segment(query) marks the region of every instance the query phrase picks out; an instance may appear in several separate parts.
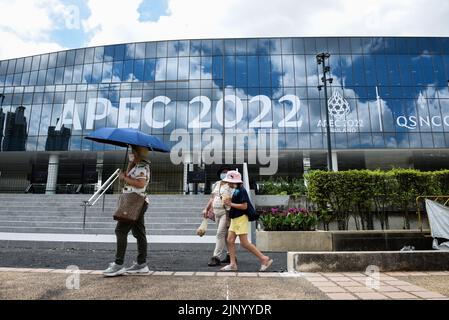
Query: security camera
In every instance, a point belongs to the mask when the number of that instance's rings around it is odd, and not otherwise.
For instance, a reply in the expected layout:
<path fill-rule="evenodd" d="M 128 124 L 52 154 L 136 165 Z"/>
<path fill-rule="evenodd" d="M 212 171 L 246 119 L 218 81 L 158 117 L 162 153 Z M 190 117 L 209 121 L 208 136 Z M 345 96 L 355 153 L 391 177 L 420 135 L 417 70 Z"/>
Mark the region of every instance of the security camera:
<path fill-rule="evenodd" d="M 329 78 L 328 80 L 331 85 L 333 81 L 333 78 Z"/>

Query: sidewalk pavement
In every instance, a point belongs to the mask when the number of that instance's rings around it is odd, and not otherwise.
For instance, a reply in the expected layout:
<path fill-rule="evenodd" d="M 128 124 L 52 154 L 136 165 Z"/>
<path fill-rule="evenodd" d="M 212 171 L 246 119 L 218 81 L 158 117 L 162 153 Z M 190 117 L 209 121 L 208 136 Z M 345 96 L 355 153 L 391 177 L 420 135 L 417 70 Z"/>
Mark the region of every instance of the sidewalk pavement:
<path fill-rule="evenodd" d="M 123 276 L 115 278 L 104 278 L 101 272 L 114 258 L 114 250 L 50 249 L 0 248 L 0 299 L 180 299 L 191 300 L 218 299 L 247 299 L 251 300 L 266 299 L 320 300 L 327 299 L 445 299 L 449 296 L 449 271 L 437 272 L 396 272 L 382 273 L 369 277 L 362 273 L 353 272 L 345 273 L 290 273 L 286 271 L 287 253 L 266 253 L 275 260 L 269 272 L 259 273 L 259 260 L 240 247 L 237 252 L 239 273 L 217 272 L 220 267 L 208 267 L 207 263 L 213 250 L 213 245 L 195 244 L 150 244 L 148 260 L 151 272 L 147 275 L 139 276 Z M 66 271 L 68 266 L 75 266 L 79 271 L 79 289 L 68 289 L 67 284 L 75 286 L 76 281 L 71 282 L 77 274 Z M 131 264 L 136 257 L 135 244 L 130 244 L 126 259 L 126 265 Z"/>
<path fill-rule="evenodd" d="M 72 273 L 62 269 L 0 268 L 0 299 L 48 300 L 57 299 L 102 299 L 201 300 L 273 300 L 277 299 L 300 300 L 384 300 L 388 299 L 435 300 L 448 300 L 447 296 L 440 293 L 449 294 L 449 272 L 384 273 L 372 278 L 360 273 L 252 273 L 180 272 L 151 272 L 145 275 L 104 278 L 99 270 L 83 270 Z M 422 286 L 416 285 L 418 281 Z"/>

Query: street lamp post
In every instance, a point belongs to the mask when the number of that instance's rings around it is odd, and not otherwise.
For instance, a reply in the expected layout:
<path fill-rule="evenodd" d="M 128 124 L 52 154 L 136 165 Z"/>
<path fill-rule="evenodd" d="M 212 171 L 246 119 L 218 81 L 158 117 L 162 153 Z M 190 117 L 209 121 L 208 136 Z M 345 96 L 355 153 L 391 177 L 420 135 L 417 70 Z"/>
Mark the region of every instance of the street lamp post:
<path fill-rule="evenodd" d="M 328 167 L 328 171 L 333 171 L 332 156 L 331 141 L 330 128 L 329 113 L 328 106 L 327 83 L 331 84 L 333 80 L 332 78 L 327 78 L 326 74 L 330 72 L 330 66 L 326 64 L 326 59 L 329 59 L 330 55 L 329 53 L 321 53 L 316 55 L 317 63 L 318 65 L 322 65 L 322 69 L 323 75 L 321 78 L 322 85 L 318 85 L 319 92 L 324 87 L 325 104 L 326 112 L 325 111 L 326 117 L 327 144 L 328 153 L 327 156 Z"/>

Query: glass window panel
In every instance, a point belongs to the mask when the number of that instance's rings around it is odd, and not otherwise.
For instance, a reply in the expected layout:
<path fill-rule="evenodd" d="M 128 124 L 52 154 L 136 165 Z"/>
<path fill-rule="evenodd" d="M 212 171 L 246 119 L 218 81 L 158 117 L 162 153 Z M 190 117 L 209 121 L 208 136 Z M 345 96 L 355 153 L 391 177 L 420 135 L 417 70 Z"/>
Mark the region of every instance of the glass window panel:
<path fill-rule="evenodd" d="M 246 55 L 246 40 L 242 39 L 237 39 L 235 40 L 236 50 L 236 55 Z"/>
<path fill-rule="evenodd" d="M 213 40 L 213 54 L 216 55 L 223 55 L 224 53 L 224 41 L 222 40 Z"/>
<path fill-rule="evenodd" d="M 84 64 L 89 64 L 94 62 L 94 48 L 87 48 L 85 51 Z"/>
<path fill-rule="evenodd" d="M 247 69 L 246 56 L 237 56 L 236 59 L 236 86 L 239 87 L 247 87 L 248 79 Z"/>
<path fill-rule="evenodd" d="M 23 73 L 21 81 L 21 85 L 26 86 L 27 86 L 29 82 L 30 72 L 25 72 L 27 73 Z"/>
<path fill-rule="evenodd" d="M 34 56 L 33 58 L 32 65 L 32 69 L 30 70 L 35 71 L 39 69 L 40 61 L 40 56 Z"/>
<path fill-rule="evenodd" d="M 422 82 L 424 85 L 433 84 L 435 81 L 433 77 L 433 67 L 431 57 L 430 55 L 421 55 L 419 59 L 419 67 L 421 74 L 422 78 Z"/>
<path fill-rule="evenodd" d="M 19 86 L 21 82 L 21 79 L 22 75 L 20 72 L 19 74 L 15 74 L 14 76 L 13 83 L 14 86 Z"/>
<path fill-rule="evenodd" d="M 145 61 L 144 80 L 145 81 L 154 81 L 155 79 L 155 74 L 156 60 L 154 59 L 146 59 Z M 184 58 L 187 59 L 189 58 Z M 187 72 L 188 74 L 188 71 Z"/>
<path fill-rule="evenodd" d="M 125 52 L 126 48 L 125 45 L 115 45 L 114 48 L 114 61 L 121 61 L 125 59 Z"/>
<path fill-rule="evenodd" d="M 352 70 L 353 72 L 353 84 L 357 86 L 364 86 L 365 84 L 365 76 L 363 60 L 363 56 L 361 55 L 354 55 L 352 56 L 353 66 Z"/>
<path fill-rule="evenodd" d="M 124 62 L 123 72 L 123 76 L 122 81 L 129 82 L 133 81 L 134 77 L 133 72 L 133 60 L 128 60 Z"/>
<path fill-rule="evenodd" d="M 201 41 L 199 40 L 192 40 L 190 44 L 190 56 L 200 56 L 201 54 Z"/>
<path fill-rule="evenodd" d="M 235 56 L 225 56 L 225 76 L 224 74 L 225 80 L 225 84 L 226 86 L 230 85 L 235 87 L 236 81 L 236 65 Z"/>
<path fill-rule="evenodd" d="M 318 68 L 316 60 L 316 57 L 312 55 L 306 55 L 306 63 L 307 81 L 308 81 L 307 85 L 316 88 L 318 85 Z M 318 90 L 314 90 L 315 92 Z"/>
<path fill-rule="evenodd" d="M 103 62 L 104 48 L 104 47 L 100 46 L 102 47 L 98 47 L 94 48 L 94 62 L 99 63 L 99 62 Z"/>
<path fill-rule="evenodd" d="M 304 40 L 303 38 L 297 38 L 293 39 L 293 52 L 296 54 L 303 54 L 305 53 Z"/>
<path fill-rule="evenodd" d="M 201 41 L 202 49 L 202 55 L 204 55 L 208 56 L 212 55 L 212 41 L 210 40 L 203 40 Z"/>
<path fill-rule="evenodd" d="M 166 79 L 172 81 L 177 80 L 178 62 L 178 58 L 168 58 L 167 61 L 167 74 Z"/>
<path fill-rule="evenodd" d="M 26 57 L 24 63 L 23 72 L 26 72 L 31 71 L 32 59 L 32 57 Z M 7 65 L 7 60 L 6 63 Z"/>
<path fill-rule="evenodd" d="M 106 83 L 104 82 L 108 83 L 112 81 L 113 67 L 113 63 L 111 62 L 105 62 L 103 65 L 102 75 L 101 80 L 101 82 Z"/>
<path fill-rule="evenodd" d="M 73 83 L 75 83 L 77 84 L 82 82 L 82 73 L 83 69 L 81 68 L 84 66 L 80 65 L 76 65 L 74 68 L 73 75 Z"/>
<path fill-rule="evenodd" d="M 306 38 L 304 39 L 305 49 L 305 53 L 308 54 L 314 54 L 316 55 L 318 53 L 316 49 L 316 47 L 315 38 Z"/>
<path fill-rule="evenodd" d="M 123 62 L 124 61 L 117 61 L 113 63 L 113 72 L 112 81 L 115 82 L 119 82 L 122 80 Z"/>
<path fill-rule="evenodd" d="M 66 52 L 64 51 L 62 52 L 58 52 L 57 59 L 57 67 L 61 67 L 65 65 L 66 57 Z"/>
<path fill-rule="evenodd" d="M 222 79 L 223 75 L 223 58 L 220 56 L 213 56 L 212 64 L 213 68 L 212 73 L 212 78 L 215 79 Z M 180 67 L 181 65 L 181 60 L 180 62 Z"/>
<path fill-rule="evenodd" d="M 92 81 L 92 70 L 93 64 L 85 64 L 83 67 L 83 83 L 91 83 Z"/>
<path fill-rule="evenodd" d="M 323 37 L 319 37 L 315 39 L 316 41 L 316 52 L 319 53 L 324 52 L 328 52 L 327 43 L 327 39 Z"/>
<path fill-rule="evenodd" d="M 50 85 L 54 83 L 55 71 L 57 69 L 48 69 L 46 73 L 45 83 L 46 85 Z M 40 73 L 43 71 L 41 69 Z M 39 74 L 40 75 L 41 77 L 41 74 Z"/>
<path fill-rule="evenodd" d="M 290 38 L 285 38 L 281 39 L 282 50 L 282 54 L 293 54 L 293 46 L 292 39 Z"/>
<path fill-rule="evenodd" d="M 75 64 L 75 50 L 71 50 L 67 52 L 66 60 L 66 64 L 67 66 L 71 66 Z M 41 69 L 42 67 L 42 59 L 41 61 Z"/>
<path fill-rule="evenodd" d="M 351 52 L 351 48 L 350 39 L 348 38 L 339 38 L 339 43 L 340 53 L 343 54 L 350 54 Z"/>
<path fill-rule="evenodd" d="M 293 56 L 291 55 L 282 55 L 283 78 L 283 86 L 286 87 L 293 87 L 294 85 L 295 76 L 294 71 Z"/>
<path fill-rule="evenodd" d="M 202 70 L 201 77 L 203 79 L 211 79 L 212 77 L 212 57 L 210 56 L 205 56 L 201 57 L 201 66 Z"/>
<path fill-rule="evenodd" d="M 145 50 L 146 44 L 144 43 L 138 43 L 136 44 L 135 53 L 135 59 L 145 59 Z"/>
<path fill-rule="evenodd" d="M 34 71 L 30 73 L 30 76 L 29 85 L 35 85 L 37 84 L 38 72 L 39 71 Z"/>
<path fill-rule="evenodd" d="M 167 59 L 165 58 L 160 58 L 156 59 L 156 65 L 155 80 L 158 81 L 165 81 L 166 79 L 167 61 Z"/>
<path fill-rule="evenodd" d="M 139 59 L 134 61 L 134 77 L 133 81 L 143 81 L 144 77 L 144 59 Z"/>
<path fill-rule="evenodd" d="M 31 115 L 29 119 L 29 135 L 32 136 L 37 136 L 39 132 L 40 117 L 41 115 L 42 109 L 42 105 L 37 104 L 33 104 L 31 108 Z"/>
<path fill-rule="evenodd" d="M 22 57 L 21 59 L 17 59 L 16 65 L 15 68 L 15 73 L 22 73 L 24 64 L 24 60 Z"/>
<path fill-rule="evenodd" d="M 152 42 L 150 43 L 146 43 L 146 58 L 156 58 L 156 43 Z"/>
<path fill-rule="evenodd" d="M 377 81 L 379 85 L 388 85 L 388 74 L 387 67 L 384 55 L 377 55 L 375 56 L 376 70 L 376 75 Z"/>
<path fill-rule="evenodd" d="M 127 44 L 126 47 L 126 52 L 125 50 L 126 55 L 125 58 L 126 60 L 135 59 L 135 44 Z"/>
<path fill-rule="evenodd" d="M 231 39 L 227 40 L 225 40 L 225 54 L 228 55 L 234 55 L 235 53 L 235 40 Z"/>
<path fill-rule="evenodd" d="M 167 52 L 168 48 L 166 40 L 161 42 L 157 42 L 157 57 L 165 57 L 167 56 Z"/>
<path fill-rule="evenodd" d="M 272 55 L 270 61 L 271 59 L 271 81 L 272 87 L 282 87 L 282 74 L 283 76 L 282 67 L 282 63 L 281 56 L 279 55 Z"/>
<path fill-rule="evenodd" d="M 305 56 L 303 55 L 295 55 L 294 58 L 294 67 L 295 85 L 298 86 L 306 86 L 307 84 L 306 79 L 305 60 Z"/>
<path fill-rule="evenodd" d="M 266 39 L 258 39 L 258 46 L 257 53 L 261 55 L 268 55 L 270 52 L 270 40 Z"/>
<path fill-rule="evenodd" d="M 91 82 L 94 83 L 99 83 L 101 82 L 102 72 L 103 64 L 101 63 L 97 63 L 93 64 L 92 78 Z"/>
<path fill-rule="evenodd" d="M 7 71 L 8 63 L 8 61 L 0 61 L 0 75 L 6 75 Z"/>
<path fill-rule="evenodd" d="M 256 55 L 258 51 L 257 48 L 258 44 L 258 40 L 256 39 L 247 39 L 247 54 L 250 55 Z"/>
<path fill-rule="evenodd" d="M 47 70 L 40 70 L 38 74 L 38 79 L 37 84 L 40 85 L 45 85 L 46 83 L 46 74 Z"/>
<path fill-rule="evenodd" d="M 73 73 L 73 66 L 69 66 L 65 68 L 64 77 L 64 84 L 70 84 L 72 83 Z"/>
<path fill-rule="evenodd" d="M 106 62 L 110 62 L 114 60 L 114 53 L 115 49 L 113 45 L 109 45 L 111 46 L 106 46 L 104 47 L 104 51 L 103 60 Z"/>
<path fill-rule="evenodd" d="M 260 87 L 269 87 L 271 86 L 271 82 L 270 61 L 270 57 L 268 56 L 259 56 L 259 71 L 260 83 Z"/>
<path fill-rule="evenodd" d="M 248 86 L 251 87 L 259 87 L 259 74 L 258 57 L 256 56 L 249 56 L 247 57 L 248 71 Z"/>

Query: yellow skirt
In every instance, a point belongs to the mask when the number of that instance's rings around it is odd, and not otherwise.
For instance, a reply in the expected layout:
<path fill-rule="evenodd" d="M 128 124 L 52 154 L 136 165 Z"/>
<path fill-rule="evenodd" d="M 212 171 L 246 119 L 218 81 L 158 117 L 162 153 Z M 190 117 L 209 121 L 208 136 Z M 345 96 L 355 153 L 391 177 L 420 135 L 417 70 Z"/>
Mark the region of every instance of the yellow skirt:
<path fill-rule="evenodd" d="M 248 234 L 249 224 L 248 216 L 246 214 L 241 216 L 240 217 L 231 219 L 230 228 L 229 226 L 229 231 L 231 231 L 238 235 Z"/>

